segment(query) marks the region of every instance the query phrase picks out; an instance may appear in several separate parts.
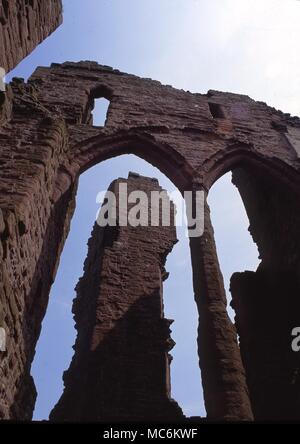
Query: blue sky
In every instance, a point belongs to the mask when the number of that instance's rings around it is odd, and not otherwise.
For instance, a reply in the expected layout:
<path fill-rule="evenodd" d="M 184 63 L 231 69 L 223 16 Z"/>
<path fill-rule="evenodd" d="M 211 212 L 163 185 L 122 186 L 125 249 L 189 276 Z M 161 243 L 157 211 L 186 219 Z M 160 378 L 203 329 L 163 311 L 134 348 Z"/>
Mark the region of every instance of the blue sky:
<path fill-rule="evenodd" d="M 159 80 L 163 83 L 195 92 L 205 92 L 212 89 L 242 93 L 287 112 L 300 115 L 299 97 L 300 93 L 300 3 L 296 0 L 85 0 L 64 0 L 64 24 L 6 77 L 8 81 L 13 76 L 28 78 L 37 66 L 48 66 L 53 62 L 92 60 L 138 75 Z M 122 156 L 104 162 L 85 172 L 81 177 L 77 200 L 77 206 L 56 279 L 52 289 L 49 305 L 32 370 L 39 394 L 35 414 L 36 419 L 45 419 L 62 392 L 62 373 L 68 366 L 72 356 L 75 337 L 71 309 L 75 285 L 82 272 L 83 261 L 86 255 L 86 245 L 97 211 L 96 196 L 99 191 L 106 190 L 110 182 L 117 177 L 127 177 L 129 169 L 159 179 L 161 185 L 170 191 L 175 188 L 168 179 L 152 166 L 134 156 Z M 197 314 L 193 299 L 191 270 L 188 243 L 183 230 L 178 230 L 180 241 L 169 256 L 167 266 L 170 276 L 164 285 L 166 317 L 174 319 L 173 336 L 177 344 L 172 352 L 174 359 L 172 366 L 172 393 L 187 415 L 205 415 L 196 347 Z M 219 255 L 226 288 L 233 272 L 257 267 L 257 252 L 248 232 L 248 221 L 238 193 L 230 182 L 230 174 L 226 174 L 214 185 L 209 196 Z M 101 120 L 104 111 L 100 108 L 95 110 L 95 117 Z"/>

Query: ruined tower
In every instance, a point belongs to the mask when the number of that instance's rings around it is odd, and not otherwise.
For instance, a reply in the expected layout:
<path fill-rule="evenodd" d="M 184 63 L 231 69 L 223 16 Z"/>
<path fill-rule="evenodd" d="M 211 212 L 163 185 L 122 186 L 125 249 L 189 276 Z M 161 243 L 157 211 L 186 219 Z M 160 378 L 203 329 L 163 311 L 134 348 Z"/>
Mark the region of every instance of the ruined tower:
<path fill-rule="evenodd" d="M 167 276 L 164 266 L 166 257 L 176 242 L 176 232 L 174 224 L 174 206 L 170 205 L 172 226 L 162 226 L 160 209 L 160 221 L 157 226 L 121 226 L 119 198 L 127 199 L 127 194 L 134 192 L 144 193 L 148 200 L 148 208 L 142 208 L 151 219 L 151 213 L 159 210 L 160 201 L 155 208 L 151 203 L 151 191 L 162 192 L 156 180 L 130 173 L 128 179 L 119 179 L 113 182 L 109 189 L 117 197 L 116 218 L 116 226 L 99 227 L 96 222 L 88 246 L 88 254 L 84 267 L 84 274 L 77 286 L 77 294 L 73 307 L 78 334 L 75 346 L 75 352 L 70 368 L 64 375 L 65 391 L 50 416 L 50 420 L 89 421 L 121 421 L 174 420 L 184 418 L 181 410 L 175 401 L 170 398 L 170 378 L 169 365 L 171 358 L 168 352 L 174 344 L 170 337 L 170 320 L 163 317 L 163 293 L 162 282 Z M 120 183 L 126 186 L 126 197 L 119 188 Z"/>

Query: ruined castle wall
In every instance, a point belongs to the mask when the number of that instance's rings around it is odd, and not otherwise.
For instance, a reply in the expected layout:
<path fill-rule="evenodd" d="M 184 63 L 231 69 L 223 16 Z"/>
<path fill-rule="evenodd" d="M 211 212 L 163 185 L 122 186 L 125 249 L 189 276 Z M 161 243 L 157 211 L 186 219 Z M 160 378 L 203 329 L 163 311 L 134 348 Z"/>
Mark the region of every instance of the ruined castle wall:
<path fill-rule="evenodd" d="M 62 4 L 61 0 L 0 0 L 0 67 L 4 68 L 6 72 L 11 70 L 34 49 L 40 43 L 54 31 L 62 23 Z"/>
<path fill-rule="evenodd" d="M 1 235 L 0 292 L 2 323 L 9 337 L 7 352 L 0 355 L 1 389 L 1 417 L 27 420 L 31 415 L 35 393 L 29 372 L 59 257 L 69 226 L 79 174 L 102 160 L 124 153 L 134 153 L 152 163 L 168 176 L 181 191 L 195 189 L 208 191 L 213 182 L 227 170 L 246 165 L 281 184 L 288 184 L 297 198 L 300 187 L 298 146 L 300 121 L 245 96 L 211 91 L 207 94 L 194 94 L 162 85 L 158 82 L 130 75 L 90 62 L 60 64 L 37 69 L 27 84 L 17 80 L 10 85 L 0 101 L 0 206 L 2 214 L 0 226 Z M 215 248 L 208 212 L 206 212 L 207 238 L 191 241 L 193 261 L 195 295 L 201 317 L 206 320 L 201 327 L 202 345 L 199 338 L 199 355 L 203 374 L 207 376 L 205 394 L 208 417 L 228 417 L 234 399 L 234 418 L 249 418 L 249 409 L 235 400 L 243 399 L 246 392 L 243 380 L 243 369 L 236 351 L 236 336 L 225 312 L 224 289 Z M 278 217 L 269 237 L 258 243 L 267 263 L 274 267 L 274 246 L 277 241 L 283 244 L 278 251 L 283 254 L 286 271 L 298 273 L 299 255 L 296 212 L 297 200 L 286 196 L 284 210 L 285 220 Z M 94 98 L 103 96 L 111 100 L 105 127 L 92 126 L 91 114 Z M 273 217 L 280 202 L 273 199 L 273 205 L 266 207 Z M 233 380 L 238 380 L 233 398 L 230 388 Z M 260 238 L 261 225 L 257 225 L 256 239 Z M 252 197 L 245 197 L 246 209 Z M 213 354 L 209 355 L 211 345 L 215 345 Z M 286 249 L 281 239 L 286 239 Z"/>
<path fill-rule="evenodd" d="M 143 138 L 144 144 L 131 143 L 131 149 L 162 169 L 180 189 L 191 185 L 189 181 L 199 182 L 209 188 L 216 179 L 242 157 L 257 163 L 273 165 L 279 170 L 288 166 L 298 169 L 297 139 L 295 135 L 300 131 L 300 120 L 282 113 L 261 102 L 256 102 L 247 96 L 210 91 L 206 94 L 194 94 L 163 85 L 150 79 L 142 79 L 90 62 L 73 63 L 67 62 L 63 64 L 53 64 L 51 68 L 38 68 L 30 78 L 30 83 L 37 86 L 37 98 L 50 110 L 58 110 L 70 125 L 70 134 L 72 149 L 70 153 L 72 168 L 85 168 L 99 161 L 107 154 L 102 146 L 105 143 L 113 144 L 112 151 L 118 152 L 119 135 L 135 140 L 139 135 Z M 105 128 L 78 125 L 90 122 L 90 110 L 93 97 L 105 97 L 111 101 Z M 213 112 L 212 103 L 223 113 L 223 118 Z M 282 180 L 290 180 L 288 173 L 281 176 Z M 97 139 L 98 150 L 91 144 Z M 148 143 L 152 143 L 152 150 L 144 145 Z"/>
<path fill-rule="evenodd" d="M 64 229 L 70 218 L 72 210 L 72 190 L 68 176 L 59 169 L 66 147 L 66 129 L 63 122 L 52 120 L 46 110 L 38 106 L 35 101 L 29 99 L 29 91 L 22 82 L 11 85 L 11 93 L 14 97 L 14 114 L 1 128 L 0 140 L 1 148 L 0 233 L 0 299 L 1 327 L 5 328 L 7 337 L 6 352 L 0 354 L 1 395 L 0 400 L 0 418 L 31 419 L 35 397 L 35 390 L 30 374 L 30 363 L 33 358 L 36 343 L 47 304 L 50 287 L 53 281 L 61 243 L 65 235 Z"/>
<path fill-rule="evenodd" d="M 166 275 L 164 264 L 167 255 L 177 241 L 175 226 L 165 227 L 160 222 L 158 226 L 119 226 L 119 206 L 117 206 L 117 226 L 103 228 L 95 224 L 89 243 L 88 255 L 84 267 L 84 274 L 77 286 L 77 296 L 73 304 L 77 333 L 75 351 L 70 368 L 64 375 L 65 391 L 51 414 L 50 419 L 58 421 L 104 421 L 171 420 L 183 418 L 182 409 L 170 398 L 169 351 L 175 343 L 170 339 L 170 321 L 163 316 L 163 295 L 162 282 Z M 162 191 L 156 180 L 139 176 L 129 175 L 128 180 L 122 179 L 113 182 L 110 188 L 119 198 L 119 183 L 126 184 L 129 192 L 136 191 L 144 191 L 149 199 L 149 216 L 155 207 L 150 208 L 150 191 Z M 174 209 L 172 204 L 172 224 L 174 221 Z"/>

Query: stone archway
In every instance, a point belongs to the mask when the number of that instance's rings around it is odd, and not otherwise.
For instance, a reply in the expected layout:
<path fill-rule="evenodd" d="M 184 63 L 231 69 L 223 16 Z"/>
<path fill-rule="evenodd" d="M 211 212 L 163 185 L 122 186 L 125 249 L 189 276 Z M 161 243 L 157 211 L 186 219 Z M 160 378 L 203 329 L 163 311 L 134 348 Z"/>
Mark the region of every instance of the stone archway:
<path fill-rule="evenodd" d="M 32 278 L 30 290 L 26 298 L 26 305 L 22 314 L 22 323 L 26 328 L 26 369 L 11 406 L 10 416 L 23 419 L 25 414 L 27 419 L 31 417 L 36 395 L 34 384 L 30 374 L 31 363 L 34 356 L 36 343 L 40 333 L 42 320 L 46 312 L 50 290 L 55 278 L 60 256 L 68 233 L 75 206 L 75 200 L 78 180 L 80 173 L 94 165 L 108 158 L 117 156 L 124 153 L 131 153 L 138 154 L 143 153 L 145 149 L 152 150 L 152 154 L 148 152 L 145 156 L 147 160 L 151 159 L 152 164 L 159 160 L 159 166 L 163 172 L 168 171 L 168 177 L 175 177 L 176 173 L 167 169 L 170 164 L 171 151 L 167 157 L 167 149 L 161 150 L 153 144 L 137 137 L 121 137 L 109 143 L 100 144 L 98 140 L 90 144 L 84 143 L 86 150 L 80 155 L 76 155 L 77 162 L 71 165 L 66 160 L 64 166 L 60 166 L 54 181 L 53 193 L 50 198 L 52 205 L 50 216 L 46 222 L 46 229 L 43 235 L 43 243 L 36 263 L 35 272 Z M 188 183 L 189 179 L 185 176 L 183 171 L 177 174 L 178 179 L 177 184 Z M 161 155 L 156 154 L 155 150 L 161 151 Z M 28 408 L 24 414 L 24 404 Z M 22 235 L 26 235 L 26 225 L 24 231 Z M 93 157 L 89 156 L 92 152 Z"/>
<path fill-rule="evenodd" d="M 287 270 L 293 270 L 295 283 L 299 274 L 297 247 L 298 207 L 297 198 L 287 191 L 279 192 L 279 184 L 287 181 L 298 197 L 299 185 L 299 151 L 300 121 L 246 96 L 210 91 L 206 94 L 193 94 L 162 85 L 158 82 L 126 74 L 92 62 L 54 64 L 49 68 L 38 68 L 26 84 L 17 78 L 9 85 L 1 113 L 0 141 L 1 145 L 0 204 L 1 263 L 0 268 L 1 297 L 5 326 L 10 333 L 10 340 L 6 356 L 0 356 L 4 369 L 13 366 L 10 372 L 4 370 L 3 379 L 6 388 L 1 406 L 1 416 L 9 418 L 30 418 L 35 395 L 30 373 L 30 365 L 49 293 L 74 207 L 78 175 L 89 165 L 118 153 L 133 151 L 160 168 L 182 190 L 203 190 L 206 194 L 213 181 L 225 171 L 240 162 L 270 167 L 270 171 L 279 171 L 275 179 L 267 184 L 263 173 L 254 184 L 255 168 L 247 166 L 247 174 L 236 174 L 235 179 L 243 194 L 258 196 L 253 201 L 259 204 L 263 197 L 257 188 L 258 183 L 264 188 L 264 196 L 270 196 L 275 188 L 279 198 L 267 199 L 271 204 L 263 219 L 256 219 L 257 210 L 249 207 L 248 212 L 253 214 L 253 230 L 259 238 L 261 220 L 268 221 L 268 214 L 274 216 L 276 221 L 269 233 L 265 229 L 260 239 L 262 251 L 286 236 L 288 243 L 280 242 L 279 254 L 265 256 L 265 262 L 273 270 L 279 266 L 273 259 L 283 257 Z M 202 238 L 191 242 L 194 271 L 195 291 L 202 317 L 207 323 L 202 347 L 206 352 L 206 363 L 202 360 L 202 365 L 207 368 L 206 396 L 210 418 L 251 418 L 251 414 L 244 374 L 234 330 L 224 315 L 224 291 L 215 249 L 208 208 L 205 213 L 207 231 Z M 111 103 L 106 126 L 99 129 L 91 125 L 93 95 L 111 94 Z M 289 236 L 285 234 L 286 220 L 275 210 L 279 207 L 289 215 Z"/>
<path fill-rule="evenodd" d="M 298 356 L 291 348 L 292 336 L 292 329 L 299 324 L 299 281 L 300 247 L 299 234 L 300 214 L 298 178 L 292 169 L 277 159 L 266 160 L 250 151 L 238 147 L 219 159 L 209 172 L 209 183 L 212 183 L 226 171 L 232 170 L 232 183 L 237 187 L 243 201 L 250 223 L 249 231 L 258 248 L 261 261 L 256 272 L 234 273 L 231 280 L 232 305 L 236 313 L 236 325 L 239 336 L 241 353 L 251 405 L 255 419 L 299 419 L 299 385 L 298 370 L 300 363 Z"/>

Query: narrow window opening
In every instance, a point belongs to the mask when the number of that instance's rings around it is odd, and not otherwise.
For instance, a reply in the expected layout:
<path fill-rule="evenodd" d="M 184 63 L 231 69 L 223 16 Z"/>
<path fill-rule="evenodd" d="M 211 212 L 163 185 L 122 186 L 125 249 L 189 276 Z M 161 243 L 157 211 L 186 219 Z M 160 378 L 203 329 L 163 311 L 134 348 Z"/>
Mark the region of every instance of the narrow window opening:
<path fill-rule="evenodd" d="M 92 115 L 93 115 L 93 125 L 96 126 L 100 127 L 104 127 L 106 123 L 108 111 L 110 103 L 110 101 L 104 98 L 99 98 L 94 100 L 95 103 Z"/>
<path fill-rule="evenodd" d="M 228 304 L 228 314 L 232 321 L 234 321 L 235 312 L 230 306 L 231 298 L 231 294 L 229 290 L 231 276 L 236 272 L 255 271 L 259 263 L 259 255 L 257 247 L 252 238 L 248 230 L 249 222 L 244 206 L 243 202 L 237 189 L 231 182 L 231 171 L 219 179 L 213 186 L 210 191 L 208 201 L 211 211 L 211 215 L 220 267 L 223 275 Z"/>
<path fill-rule="evenodd" d="M 216 103 L 208 102 L 209 108 L 211 114 L 214 119 L 222 119 L 226 118 L 225 113 L 221 105 Z"/>

